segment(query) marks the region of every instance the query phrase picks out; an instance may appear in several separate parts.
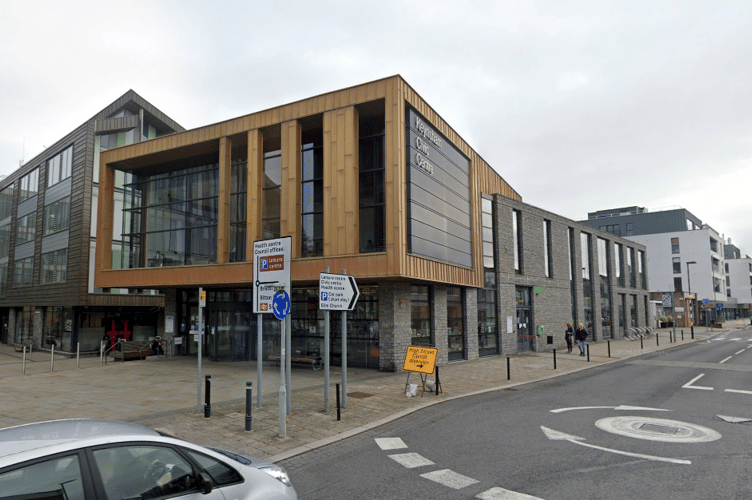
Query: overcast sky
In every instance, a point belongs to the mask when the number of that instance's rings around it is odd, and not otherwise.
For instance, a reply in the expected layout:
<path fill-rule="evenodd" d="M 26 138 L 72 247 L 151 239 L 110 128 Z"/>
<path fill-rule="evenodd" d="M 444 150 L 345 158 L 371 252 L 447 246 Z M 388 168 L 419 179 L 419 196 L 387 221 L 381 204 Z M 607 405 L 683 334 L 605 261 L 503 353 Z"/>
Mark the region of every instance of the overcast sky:
<path fill-rule="evenodd" d="M 651 210 L 684 207 L 752 256 L 752 3 L 748 1 L 532 1 L 312 1 L 130 1 L 124 2 L 0 0 L 0 174 L 8 174 L 131 88 L 186 128 L 193 128 L 399 73 L 528 203 L 575 220 L 586 218 L 589 211 L 635 205 Z"/>

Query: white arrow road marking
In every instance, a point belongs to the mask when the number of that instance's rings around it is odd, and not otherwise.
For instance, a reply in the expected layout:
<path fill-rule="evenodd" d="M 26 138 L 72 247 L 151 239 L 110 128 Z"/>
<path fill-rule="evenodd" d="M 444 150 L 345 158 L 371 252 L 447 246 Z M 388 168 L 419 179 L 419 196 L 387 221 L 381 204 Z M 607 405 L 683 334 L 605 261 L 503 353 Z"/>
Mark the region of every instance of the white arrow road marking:
<path fill-rule="evenodd" d="M 736 393 L 751 395 L 752 395 L 752 391 L 739 390 L 731 389 L 725 389 L 725 392 Z"/>
<path fill-rule="evenodd" d="M 388 455 L 388 456 L 408 469 L 431 465 L 435 463 L 417 453 L 406 453 L 404 454 L 398 454 Z"/>
<path fill-rule="evenodd" d="M 584 442 L 584 438 L 570 435 L 541 426 L 541 428 L 546 436 L 551 440 L 565 440 L 575 444 L 620 455 L 662 462 L 678 464 L 691 464 L 691 461 L 687 460 L 667 458 L 616 450 L 589 444 Z"/>
<path fill-rule="evenodd" d="M 703 390 L 711 390 L 712 392 L 713 388 L 712 387 L 700 386 L 693 386 L 692 384 L 704 376 L 705 374 L 703 373 L 694 378 L 690 381 L 689 382 L 682 386 L 682 388 L 694 389 Z"/>
<path fill-rule="evenodd" d="M 421 477 L 425 478 L 451 488 L 454 489 L 460 489 L 480 482 L 479 481 L 447 469 L 445 469 L 423 474 L 421 474 Z"/>
<path fill-rule="evenodd" d="M 474 497 L 483 500 L 543 500 L 538 497 L 516 492 L 498 487 L 494 487 Z"/>
<path fill-rule="evenodd" d="M 672 410 L 654 408 L 631 406 L 619 405 L 621 406 L 600 406 L 578 407 L 562 408 L 558 409 L 550 410 L 551 413 L 559 413 L 567 411 L 579 410 L 594 409 L 612 409 L 616 410 L 637 411 L 670 411 Z"/>
<path fill-rule="evenodd" d="M 720 364 L 724 363 L 733 357 L 734 356 L 728 356 L 728 357 L 724 359 L 719 362 Z"/>
<path fill-rule="evenodd" d="M 717 415 L 718 418 L 727 422 L 734 423 L 741 423 L 748 422 L 752 421 L 752 418 L 747 418 L 728 416 L 721 415 Z"/>
<path fill-rule="evenodd" d="M 376 443 L 382 450 L 403 449 L 409 447 L 399 438 L 375 438 Z"/>

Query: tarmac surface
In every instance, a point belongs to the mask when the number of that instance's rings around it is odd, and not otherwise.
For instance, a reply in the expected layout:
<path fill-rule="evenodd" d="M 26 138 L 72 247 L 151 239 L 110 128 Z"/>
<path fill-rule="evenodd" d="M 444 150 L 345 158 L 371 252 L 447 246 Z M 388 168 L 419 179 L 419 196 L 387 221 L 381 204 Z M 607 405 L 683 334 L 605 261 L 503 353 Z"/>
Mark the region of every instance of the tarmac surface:
<path fill-rule="evenodd" d="M 507 356 L 493 356 L 471 361 L 454 362 L 440 368 L 441 394 L 431 392 L 409 398 L 405 396 L 407 372 L 386 373 L 368 369 L 348 368 L 347 400 L 337 419 L 335 383 L 341 383 L 340 366 L 330 368 L 330 409 L 324 413 L 324 370 L 292 367 L 291 413 L 287 415 L 285 437 L 280 437 L 279 398 L 279 368 L 272 363 L 263 363 L 262 408 L 256 406 L 257 376 L 255 362 L 215 362 L 203 359 L 201 387 L 203 392 L 205 375 L 211 375 L 211 418 L 204 418 L 203 394 L 199 405 L 197 357 L 149 357 L 145 360 L 103 363 L 98 356 L 71 358 L 56 354 L 53 362 L 49 351 L 37 351 L 25 357 L 12 346 L 0 345 L 0 391 L 4 402 L 0 411 L 0 428 L 40 421 L 67 418 L 85 418 L 119 420 L 141 424 L 194 443 L 242 452 L 274 463 L 362 432 L 434 404 L 461 397 L 543 380 L 655 351 L 704 340 L 709 336 L 749 327 L 749 320 L 726 321 L 723 329 L 696 328 L 694 341 L 688 329 L 676 329 L 676 342 L 669 342 L 670 329 L 656 330 L 657 335 L 641 341 L 615 340 L 590 343 L 590 358 L 579 356 L 576 345 L 570 355 L 565 349 L 556 349 L 556 370 L 552 352 L 509 355 L 510 380 L 507 380 Z M 253 382 L 252 431 L 246 431 L 246 381 Z M 409 374 L 410 384 L 420 383 L 419 374 Z"/>

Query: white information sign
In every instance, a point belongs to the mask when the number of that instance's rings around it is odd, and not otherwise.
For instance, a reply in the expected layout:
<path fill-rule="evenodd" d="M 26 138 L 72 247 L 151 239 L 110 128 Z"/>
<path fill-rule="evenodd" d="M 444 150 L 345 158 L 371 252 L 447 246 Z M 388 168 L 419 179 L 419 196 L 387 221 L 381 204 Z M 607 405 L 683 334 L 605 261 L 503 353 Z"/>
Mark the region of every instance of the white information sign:
<path fill-rule="evenodd" d="M 353 310 L 359 296 L 359 291 L 353 276 L 339 274 L 320 273 L 319 288 L 319 309 L 328 310 L 351 311 Z"/>
<path fill-rule="evenodd" d="M 291 263 L 291 237 L 285 237 L 276 239 L 255 241 L 253 246 L 254 262 L 253 313 L 272 313 L 272 305 L 276 291 L 285 290 L 289 295 L 291 291 L 291 277 L 290 273 Z"/>

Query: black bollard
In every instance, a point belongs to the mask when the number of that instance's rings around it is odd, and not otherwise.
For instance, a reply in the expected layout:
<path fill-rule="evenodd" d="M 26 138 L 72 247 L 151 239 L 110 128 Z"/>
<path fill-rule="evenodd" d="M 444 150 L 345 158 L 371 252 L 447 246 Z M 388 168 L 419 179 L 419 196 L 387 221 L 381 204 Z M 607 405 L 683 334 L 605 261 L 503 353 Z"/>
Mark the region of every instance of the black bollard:
<path fill-rule="evenodd" d="M 436 369 L 435 382 L 435 395 L 438 396 L 439 394 L 439 386 L 440 382 L 439 375 L 439 366 L 436 366 L 435 371 Z"/>
<path fill-rule="evenodd" d="M 510 361 L 510 359 L 508 355 L 506 360 L 507 362 L 507 380 L 511 380 Z"/>
<path fill-rule="evenodd" d="M 587 351 L 587 360 L 589 363 L 590 359 L 589 344 L 586 345 Z"/>
<path fill-rule="evenodd" d="M 656 345 L 659 346 L 659 336 L 660 335 L 656 334 Z"/>
<path fill-rule="evenodd" d="M 643 337 L 640 337 L 641 350 L 642 349 L 644 349 Z"/>
<path fill-rule="evenodd" d="M 556 363 L 556 349 L 553 349 L 553 368 L 555 369 L 557 368 Z"/>
<path fill-rule="evenodd" d="M 211 375 L 207 375 L 205 378 L 205 395 L 204 418 L 210 418 L 211 414 L 210 396 L 211 382 Z"/>
<path fill-rule="evenodd" d="M 245 428 L 246 431 L 251 431 L 252 427 L 252 382 L 248 381 L 250 382 L 246 382 L 246 405 Z"/>
<path fill-rule="evenodd" d="M 691 325 L 691 339 L 694 340 L 694 327 L 695 326 Z"/>
<path fill-rule="evenodd" d="M 683 342 L 684 340 L 684 333 L 682 328 L 681 333 L 681 338 Z"/>
<path fill-rule="evenodd" d="M 609 359 L 611 357 L 610 344 L 610 339 L 608 342 L 607 340 L 608 355 Z"/>
<path fill-rule="evenodd" d="M 337 420 L 340 421 L 341 420 L 340 405 L 340 385 L 338 382 L 336 385 L 336 398 L 337 416 Z"/>

